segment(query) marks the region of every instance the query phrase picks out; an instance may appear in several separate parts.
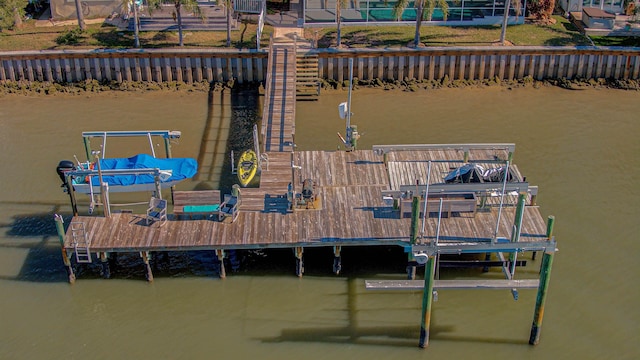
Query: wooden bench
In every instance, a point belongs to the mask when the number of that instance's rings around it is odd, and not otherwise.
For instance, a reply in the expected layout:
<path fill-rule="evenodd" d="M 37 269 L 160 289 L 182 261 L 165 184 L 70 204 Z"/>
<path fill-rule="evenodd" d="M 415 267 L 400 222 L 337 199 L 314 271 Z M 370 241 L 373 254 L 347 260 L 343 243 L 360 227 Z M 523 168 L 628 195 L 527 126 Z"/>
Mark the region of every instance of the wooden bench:
<path fill-rule="evenodd" d="M 442 198 L 442 210 L 443 216 L 449 217 L 452 212 L 466 212 L 475 213 L 477 204 L 475 193 L 450 193 L 432 194 L 430 193 L 428 198 L 427 209 L 427 213 L 438 213 L 440 206 L 440 198 Z M 404 199 L 400 201 L 400 217 L 411 217 L 412 199 Z M 424 206 L 424 202 L 422 199 L 419 206 L 421 218 L 423 216 Z"/>
<path fill-rule="evenodd" d="M 205 190 L 201 191 L 173 191 L 173 198 L 174 205 L 173 210 L 173 214 L 177 216 L 186 215 L 192 216 L 193 215 L 214 215 L 218 213 L 220 206 L 220 200 L 221 196 L 219 190 Z"/>

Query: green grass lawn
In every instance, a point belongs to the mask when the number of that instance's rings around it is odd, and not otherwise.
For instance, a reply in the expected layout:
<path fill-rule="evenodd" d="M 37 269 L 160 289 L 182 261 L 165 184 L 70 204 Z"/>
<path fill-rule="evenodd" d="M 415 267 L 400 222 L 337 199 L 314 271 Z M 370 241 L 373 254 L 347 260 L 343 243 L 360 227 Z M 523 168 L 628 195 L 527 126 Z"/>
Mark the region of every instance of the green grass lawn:
<path fill-rule="evenodd" d="M 35 20 L 28 20 L 22 29 L 11 31 L 5 30 L 0 32 L 0 49 L 7 51 L 17 50 L 92 49 L 108 48 L 113 49 L 132 48 L 134 43 L 133 33 L 108 24 L 88 25 L 86 32 L 77 32 L 77 26 L 59 26 L 35 27 Z M 506 38 L 509 43 L 520 46 L 574 46 L 591 45 L 589 39 L 580 33 L 568 20 L 558 16 L 556 24 L 548 25 L 525 24 L 508 26 Z M 500 39 L 501 26 L 421 26 L 421 42 L 428 47 L 443 46 L 486 46 L 495 45 Z M 413 42 L 415 28 L 411 26 L 350 26 L 342 28 L 342 45 L 354 48 L 374 47 L 393 48 L 406 46 Z M 184 36 L 184 48 L 209 48 L 224 47 L 226 43 L 226 31 L 185 31 Z M 142 48 L 172 48 L 178 45 L 178 32 L 141 32 L 140 39 Z M 241 24 L 238 30 L 232 31 L 232 48 L 256 48 L 255 40 L 257 28 L 255 24 Z M 305 30 L 305 38 L 317 40 L 318 47 L 324 48 L 336 45 L 336 27 L 330 28 L 309 28 Z M 601 46 L 640 46 L 640 38 L 623 38 L 593 37 L 594 44 Z M 266 25 L 261 40 L 261 47 L 267 47 L 272 28 Z"/>
<path fill-rule="evenodd" d="M 569 46 L 590 45 L 589 40 L 576 29 L 569 21 L 562 17 L 556 17 L 556 24 L 548 25 L 525 24 L 509 26 L 506 33 L 506 40 L 514 45 L 523 46 Z M 501 26 L 421 26 L 421 42 L 427 46 L 484 46 L 496 44 L 500 40 Z M 343 44 L 352 47 L 396 47 L 405 46 L 413 42 L 415 27 L 411 26 L 360 26 L 356 27 L 343 27 L 341 36 Z M 317 34 L 319 47 L 328 47 L 335 44 L 336 32 L 335 27 L 325 29 L 307 29 L 307 38 L 313 38 Z"/>

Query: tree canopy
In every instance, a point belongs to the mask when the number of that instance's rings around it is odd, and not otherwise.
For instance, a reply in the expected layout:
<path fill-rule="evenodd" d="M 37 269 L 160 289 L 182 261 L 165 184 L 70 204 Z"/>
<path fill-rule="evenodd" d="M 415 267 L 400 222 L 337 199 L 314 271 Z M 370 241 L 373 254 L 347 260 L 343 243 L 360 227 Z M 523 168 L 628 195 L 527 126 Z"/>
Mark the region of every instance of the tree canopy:
<path fill-rule="evenodd" d="M 8 29 L 17 28 L 21 27 L 23 19 L 25 15 L 25 9 L 28 4 L 28 0 L 0 0 L 0 30 Z"/>

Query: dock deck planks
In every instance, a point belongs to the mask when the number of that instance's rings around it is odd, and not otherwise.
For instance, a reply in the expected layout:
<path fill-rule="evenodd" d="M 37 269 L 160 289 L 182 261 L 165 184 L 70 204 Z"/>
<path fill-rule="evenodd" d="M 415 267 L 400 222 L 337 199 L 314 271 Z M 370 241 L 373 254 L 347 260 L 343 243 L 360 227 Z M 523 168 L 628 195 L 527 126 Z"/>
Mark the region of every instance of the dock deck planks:
<path fill-rule="evenodd" d="M 128 251 L 268 248 L 274 247 L 354 245 L 403 245 L 409 240 L 410 218 L 400 219 L 397 211 L 383 202 L 381 192 L 391 188 L 382 158 L 369 150 L 359 150 L 348 153 L 337 151 L 309 151 L 293 153 L 294 162 L 303 168 L 294 175 L 296 190 L 300 190 L 304 177 L 316 180 L 316 189 L 322 205 L 320 209 L 298 210 L 291 212 L 265 209 L 265 196 L 285 196 L 286 186 L 291 179 L 291 153 L 269 153 L 269 169 L 264 172 L 265 177 L 274 176 L 263 188 L 239 190 L 243 204 L 236 222 L 223 223 L 208 219 L 189 220 L 172 217 L 162 226 L 145 224 L 144 215 L 123 213 L 114 215 L 110 218 L 81 216 L 74 217 L 73 221 L 83 221 L 91 239 L 90 251 Z M 479 241 L 493 238 L 498 214 L 498 206 L 490 205 L 489 211 L 472 214 L 462 213 L 442 219 L 440 233 L 441 241 Z M 521 241 L 539 241 L 545 237 L 546 223 L 536 206 L 526 206 L 524 214 Z M 515 215 L 513 195 L 502 210 L 498 235 L 509 238 Z M 430 156 L 446 168 L 460 164 L 456 162 L 446 162 L 452 158 L 445 152 Z M 437 218 L 427 218 L 425 226 L 427 237 L 436 236 Z M 403 156 L 406 162 L 417 163 L 409 154 L 402 154 L 393 160 L 398 162 Z M 72 248 L 69 233 L 65 247 Z M 248 205 L 250 197 L 254 197 L 254 205 Z"/>

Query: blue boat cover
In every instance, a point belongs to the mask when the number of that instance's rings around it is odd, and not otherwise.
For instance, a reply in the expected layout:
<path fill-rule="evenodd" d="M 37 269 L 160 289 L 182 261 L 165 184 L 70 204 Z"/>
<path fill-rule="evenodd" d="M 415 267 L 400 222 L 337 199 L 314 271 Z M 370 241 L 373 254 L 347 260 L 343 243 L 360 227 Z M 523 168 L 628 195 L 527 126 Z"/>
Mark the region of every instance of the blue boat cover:
<path fill-rule="evenodd" d="M 182 180 L 193 177 L 197 171 L 197 160 L 190 158 L 155 158 L 149 155 L 144 154 L 140 154 L 129 158 L 118 158 L 100 159 L 100 165 L 102 170 L 122 169 L 158 169 L 162 171 L 171 171 L 171 176 L 167 179 L 163 179 L 163 181 L 173 181 Z M 136 184 L 146 184 L 155 182 L 153 174 L 144 174 L 142 175 L 117 175 L 103 176 L 103 181 L 108 183 L 111 186 L 126 186 Z M 93 186 L 99 186 L 99 181 L 98 176 L 92 176 L 91 182 Z"/>

